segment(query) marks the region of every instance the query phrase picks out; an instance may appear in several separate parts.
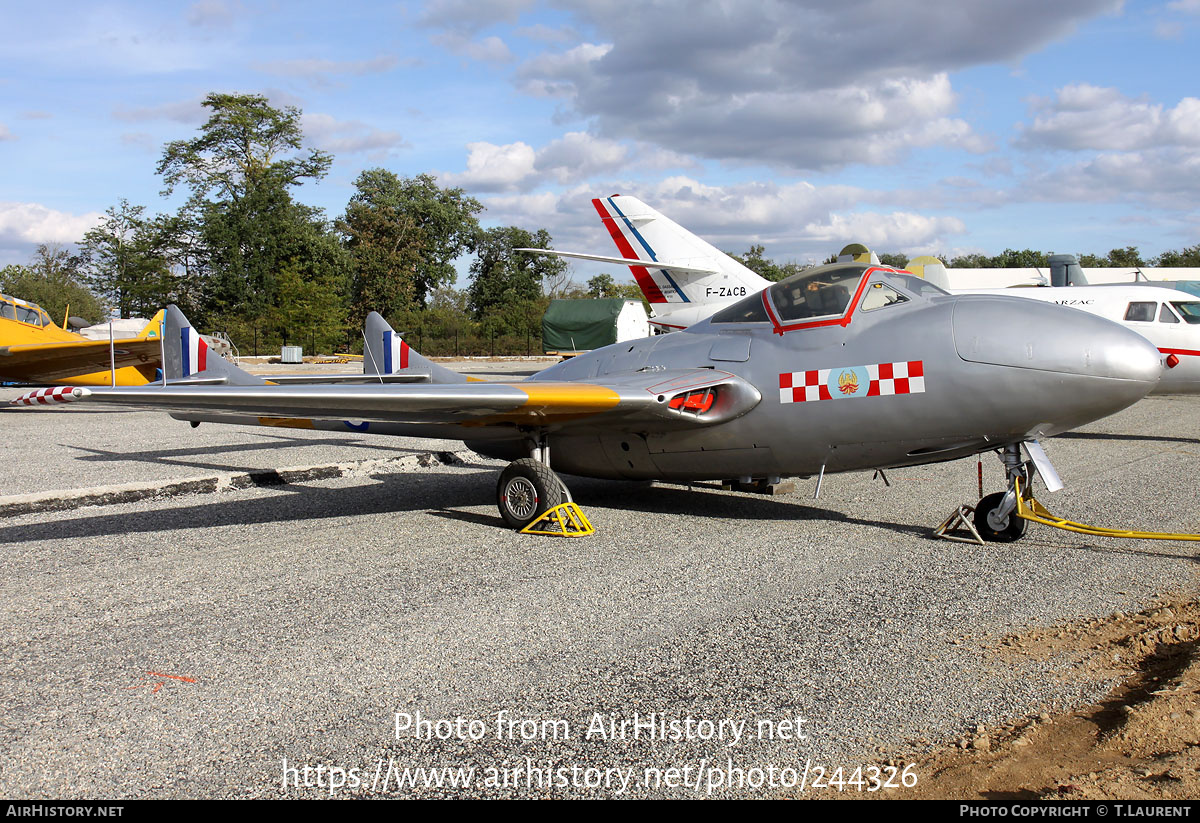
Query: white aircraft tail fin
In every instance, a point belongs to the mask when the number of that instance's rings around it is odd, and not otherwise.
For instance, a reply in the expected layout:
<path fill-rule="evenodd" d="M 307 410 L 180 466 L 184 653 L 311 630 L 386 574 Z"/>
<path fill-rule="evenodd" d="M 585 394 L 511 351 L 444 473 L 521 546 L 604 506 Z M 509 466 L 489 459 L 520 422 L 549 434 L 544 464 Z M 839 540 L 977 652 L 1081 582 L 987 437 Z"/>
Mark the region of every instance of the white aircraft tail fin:
<path fill-rule="evenodd" d="M 593 204 L 622 256 L 610 261 L 627 264 L 649 304 L 721 304 L 761 291 L 770 283 L 739 262 L 634 197 L 615 195 L 593 200 Z"/>
<path fill-rule="evenodd" d="M 410 375 L 414 377 L 428 378 L 428 382 L 435 384 L 451 384 L 468 382 L 467 376 L 435 364 L 412 349 L 378 312 L 371 312 L 366 318 L 364 334 L 363 374 L 368 375 Z"/>

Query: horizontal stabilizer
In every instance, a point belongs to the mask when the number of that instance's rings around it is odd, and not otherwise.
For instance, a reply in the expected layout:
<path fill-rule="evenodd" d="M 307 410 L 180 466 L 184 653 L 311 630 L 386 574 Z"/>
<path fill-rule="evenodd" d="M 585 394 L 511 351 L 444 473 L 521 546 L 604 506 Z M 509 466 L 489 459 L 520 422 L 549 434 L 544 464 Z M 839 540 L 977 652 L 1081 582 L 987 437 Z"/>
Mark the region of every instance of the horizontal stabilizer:
<path fill-rule="evenodd" d="M 362 373 L 334 374 L 311 373 L 307 374 L 268 375 L 263 378 L 271 384 L 280 385 L 305 384 L 344 384 L 381 383 L 426 383 L 431 382 L 431 375 L 418 373 L 410 374 L 400 373 L 384 374 L 366 374 Z"/>
<path fill-rule="evenodd" d="M 701 267 L 644 260 L 623 258 L 581 253 L 542 249 L 519 248 L 514 251 L 519 251 L 622 265 L 643 267 L 652 269 L 683 273 L 706 274 L 715 274 L 719 273 L 717 269 L 710 267 Z"/>

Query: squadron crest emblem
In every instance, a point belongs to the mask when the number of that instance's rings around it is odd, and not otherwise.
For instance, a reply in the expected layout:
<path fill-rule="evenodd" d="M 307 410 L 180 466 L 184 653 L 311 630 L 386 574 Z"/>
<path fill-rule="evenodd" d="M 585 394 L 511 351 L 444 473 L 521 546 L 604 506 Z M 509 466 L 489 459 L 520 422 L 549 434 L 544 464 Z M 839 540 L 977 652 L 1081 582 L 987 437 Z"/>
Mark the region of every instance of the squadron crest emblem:
<path fill-rule="evenodd" d="M 846 370 L 841 373 L 838 379 L 839 390 L 845 395 L 849 395 L 857 393 L 859 386 L 858 377 L 854 371 Z"/>

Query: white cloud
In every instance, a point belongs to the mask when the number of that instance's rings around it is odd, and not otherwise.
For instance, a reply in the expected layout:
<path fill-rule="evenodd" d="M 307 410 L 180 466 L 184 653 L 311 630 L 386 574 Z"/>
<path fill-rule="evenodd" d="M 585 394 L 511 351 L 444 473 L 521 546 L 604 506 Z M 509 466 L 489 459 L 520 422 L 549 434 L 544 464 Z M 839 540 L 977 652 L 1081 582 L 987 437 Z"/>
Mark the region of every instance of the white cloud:
<path fill-rule="evenodd" d="M 301 116 L 301 126 L 308 144 L 335 154 L 340 153 L 379 152 L 400 148 L 408 145 L 398 132 L 377 129 L 359 121 L 340 121 L 328 114 L 316 113 L 306 113 Z"/>
<path fill-rule="evenodd" d="M 25 246 L 31 251 L 37 244 L 62 243 L 77 243 L 87 231 L 99 223 L 105 215 L 98 212 L 90 212 L 80 216 L 48 208 L 38 203 L 0 202 L 0 247 Z"/>
<path fill-rule="evenodd" d="M 616 171 L 627 164 L 627 148 L 615 141 L 594 137 L 584 132 L 571 132 L 548 144 L 536 153 L 535 168 L 538 173 L 548 175 L 561 184 L 575 183 L 599 173 Z"/>
<path fill-rule="evenodd" d="M 956 115 L 957 101 L 948 79 L 950 71 L 999 62 L 1010 63 L 1071 32 L 1080 21 L 1121 8 L 1121 0 L 1013 0 L 999 5 L 992 0 L 927 0 L 921 3 L 891 3 L 880 0 L 844 0 L 836 4 L 811 0 L 769 0 L 756 4 L 574 0 L 569 5 L 582 29 L 592 32 L 592 41 L 563 52 L 547 52 L 521 64 L 514 79 L 524 93 L 562 98 L 576 116 L 588 119 L 592 133 L 614 139 L 629 138 L 704 157 L 796 169 L 829 169 L 852 163 L 893 163 L 914 147 L 943 146 L 979 153 L 988 143 Z"/>
<path fill-rule="evenodd" d="M 1170 146 L 1200 147 L 1200 98 L 1184 97 L 1174 108 L 1166 109 L 1163 104 L 1127 97 L 1116 89 L 1082 84 L 1060 88 L 1053 100 L 1036 99 L 1032 105 L 1039 113 L 1031 124 L 1023 128 L 1017 144 L 1028 147 L 1045 147 L 1074 150 L 1106 150 L 1129 151 Z"/>
<path fill-rule="evenodd" d="M 421 25 L 434 28 L 442 28 L 472 34 L 497 23 L 515 23 L 521 13 L 533 5 L 533 0 L 432 0 L 425 4 L 423 13 L 419 19 Z"/>
<path fill-rule="evenodd" d="M 11 140 L 16 139 L 15 135 L 13 135 L 5 124 L 0 123 L 0 141 Z"/>
<path fill-rule="evenodd" d="M 511 62 L 514 58 L 507 45 L 497 36 L 489 36 L 477 41 L 467 36 L 452 32 L 434 35 L 432 42 L 454 53 L 480 62 L 501 63 Z"/>
<path fill-rule="evenodd" d="M 1055 202 L 1138 202 L 1158 210 L 1175 210 L 1187 213 L 1195 212 L 1195 192 L 1200 189 L 1200 153 L 1180 148 L 1164 148 L 1137 152 L 1108 152 L 1030 177 L 1015 194 L 1018 199 L 1031 199 Z"/>
<path fill-rule="evenodd" d="M 218 30 L 227 29 L 233 24 L 236 15 L 244 10 L 240 2 L 225 2 L 221 0 L 200 0 L 191 5 L 187 12 L 187 22 L 192 26 L 204 29 L 214 29 Z"/>
<path fill-rule="evenodd" d="M 197 97 L 187 100 L 170 102 L 157 105 L 132 108 L 120 106 L 114 110 L 113 116 L 119 120 L 133 122 L 164 119 L 187 124 L 198 124 L 206 121 L 209 113 L 203 105 L 203 97 Z"/>
<path fill-rule="evenodd" d="M 946 239 L 967 231 L 961 219 L 894 210 L 878 212 L 862 208 L 865 203 L 882 198 L 880 193 L 847 186 L 816 186 L 803 182 L 786 185 L 752 182 L 713 187 L 688 176 L 673 176 L 652 183 L 608 182 L 598 185 L 579 186 L 562 193 L 510 194 L 485 198 L 489 222 L 548 228 L 558 249 L 614 254 L 608 234 L 601 227 L 591 203 L 593 197 L 614 192 L 633 195 L 721 249 L 740 254 L 756 243 L 766 245 L 766 255 L 778 261 L 819 261 L 851 241 L 864 242 L 878 251 L 919 252 L 947 245 Z"/>
<path fill-rule="evenodd" d="M 501 145 L 480 141 L 468 144 L 467 170 L 460 174 L 450 173 L 439 175 L 448 184 L 465 188 L 471 191 L 499 191 L 514 190 L 526 187 L 535 174 L 535 150 L 524 142 Z"/>
<path fill-rule="evenodd" d="M 400 61 L 393 55 L 382 55 L 368 60 L 340 61 L 317 58 L 282 60 L 256 64 L 254 68 L 265 73 L 298 78 L 317 79 L 332 75 L 347 74 L 357 76 L 384 73 L 396 67 Z"/>
<path fill-rule="evenodd" d="M 574 47 L 565 52 L 544 54 L 531 59 L 521 66 L 517 74 L 519 88 L 535 96 L 549 97 L 560 96 L 569 97 L 574 95 L 579 86 L 594 69 L 594 65 L 613 49 L 612 44 L 599 44 L 585 43 Z"/>
<path fill-rule="evenodd" d="M 531 26 L 520 28 L 515 31 L 518 36 L 539 42 L 551 44 L 563 44 L 578 40 L 580 36 L 576 30 L 568 26 L 553 27 L 540 23 Z"/>
<path fill-rule="evenodd" d="M 645 144 L 627 143 L 596 137 L 585 132 L 570 132 L 536 150 L 524 142 L 501 145 L 481 141 L 468 144 L 467 170 L 460 173 L 443 173 L 438 175 L 449 183 L 476 192 L 527 191 L 543 184 L 573 185 L 602 174 L 609 174 L 632 167 L 656 169 L 671 168 L 688 168 L 696 165 L 689 158 Z"/>

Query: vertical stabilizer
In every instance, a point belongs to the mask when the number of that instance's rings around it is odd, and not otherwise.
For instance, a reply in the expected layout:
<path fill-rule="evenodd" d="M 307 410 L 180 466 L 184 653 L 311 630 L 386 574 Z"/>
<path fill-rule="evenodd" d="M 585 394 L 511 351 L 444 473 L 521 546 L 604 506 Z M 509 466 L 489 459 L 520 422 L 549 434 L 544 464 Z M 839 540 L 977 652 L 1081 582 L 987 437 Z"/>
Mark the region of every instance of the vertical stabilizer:
<path fill-rule="evenodd" d="M 198 332 L 176 306 L 170 304 L 165 311 L 165 327 L 163 335 L 164 360 L 163 367 L 167 381 L 220 381 L 229 385 L 264 385 L 267 381 L 246 372 L 211 351 Z"/>
<path fill-rule="evenodd" d="M 630 270 L 649 303 L 658 311 L 665 304 L 709 304 L 717 307 L 760 291 L 770 283 L 739 262 L 634 197 L 625 194 L 593 199 L 594 207 L 624 260 L 643 260 L 646 265 L 629 265 Z M 664 263 L 672 268 L 656 267 L 653 263 Z"/>
<path fill-rule="evenodd" d="M 371 312 L 365 319 L 363 369 L 364 375 L 404 374 L 419 378 L 427 378 L 429 382 L 436 384 L 468 383 L 467 377 L 451 370 L 435 364 L 412 349 L 378 312 Z"/>

